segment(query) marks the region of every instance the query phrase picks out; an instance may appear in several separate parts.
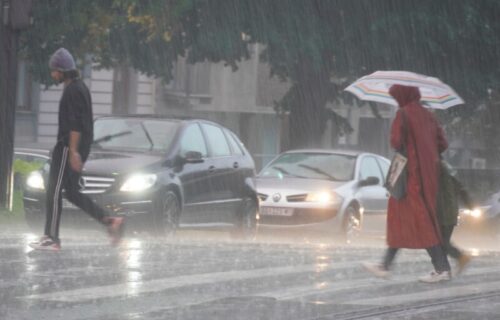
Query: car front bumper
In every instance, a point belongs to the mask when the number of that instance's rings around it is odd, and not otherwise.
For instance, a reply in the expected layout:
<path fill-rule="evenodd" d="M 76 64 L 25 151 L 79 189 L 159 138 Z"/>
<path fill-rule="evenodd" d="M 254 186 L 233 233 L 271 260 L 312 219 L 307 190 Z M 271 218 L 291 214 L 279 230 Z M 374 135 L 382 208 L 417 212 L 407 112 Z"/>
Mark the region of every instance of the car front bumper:
<path fill-rule="evenodd" d="M 339 214 L 339 208 L 336 206 L 316 207 L 311 205 L 307 206 L 288 207 L 270 206 L 261 203 L 258 222 L 259 227 L 263 230 L 270 229 L 288 229 L 313 230 L 333 232 L 340 230 L 341 226 L 341 222 L 338 216 Z"/>

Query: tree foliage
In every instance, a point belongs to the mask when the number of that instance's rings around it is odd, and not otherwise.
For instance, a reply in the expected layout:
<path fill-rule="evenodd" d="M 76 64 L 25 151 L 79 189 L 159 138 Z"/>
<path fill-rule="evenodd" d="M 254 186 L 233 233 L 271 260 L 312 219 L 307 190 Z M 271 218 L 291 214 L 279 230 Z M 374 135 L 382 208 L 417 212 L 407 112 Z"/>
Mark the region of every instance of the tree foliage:
<path fill-rule="evenodd" d="M 407 70 L 435 76 L 450 84 L 468 103 L 467 108 L 454 108 L 448 113 L 453 117 L 466 115 L 474 110 L 473 106 L 488 102 L 488 89 L 497 90 L 500 86 L 500 18 L 500 2 L 495 0 L 303 0 L 92 0 L 82 1 L 60 0 L 34 0 L 34 27 L 22 37 L 24 52 L 34 63 L 34 74 L 46 81 L 48 56 L 59 46 L 66 46 L 83 61 L 89 57 L 101 67 L 110 67 L 118 63 L 125 63 L 147 74 L 170 80 L 172 76 L 172 63 L 180 56 L 186 56 L 191 63 L 203 61 L 224 62 L 236 69 L 239 61 L 249 57 L 248 44 L 261 43 L 266 48 L 261 57 L 270 65 L 271 75 L 291 84 L 290 92 L 276 105 L 280 109 L 290 111 L 292 128 L 291 139 L 297 145 L 313 145 L 323 131 L 326 119 L 331 118 L 346 131 L 350 129 L 342 119 L 325 109 L 326 102 L 348 97 L 342 90 L 350 81 L 376 70 Z M 500 120 L 497 108 L 493 104 L 487 109 L 495 120 Z"/>
<path fill-rule="evenodd" d="M 192 6 L 189 1 L 153 1 L 117 0 L 90 0 L 82 1 L 60 0 L 39 0 L 33 2 L 33 27 L 23 34 L 21 40 L 22 54 L 32 62 L 32 72 L 37 79 L 46 84 L 50 83 L 48 64 L 49 57 L 59 47 L 69 48 L 81 66 L 90 60 L 101 68 L 108 68 L 124 63 L 149 75 L 154 75 L 169 80 L 172 76 L 172 64 L 179 55 L 184 55 L 187 45 L 180 30 L 181 19 Z"/>

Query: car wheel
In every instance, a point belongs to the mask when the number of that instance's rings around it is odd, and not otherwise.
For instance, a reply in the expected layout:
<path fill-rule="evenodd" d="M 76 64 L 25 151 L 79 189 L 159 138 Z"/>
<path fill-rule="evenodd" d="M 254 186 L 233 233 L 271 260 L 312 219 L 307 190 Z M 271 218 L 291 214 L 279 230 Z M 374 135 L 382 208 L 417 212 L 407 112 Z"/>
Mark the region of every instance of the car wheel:
<path fill-rule="evenodd" d="M 162 236 L 174 236 L 178 227 L 178 223 L 181 210 L 178 197 L 173 191 L 166 191 L 158 200 L 158 206 L 156 212 L 156 216 L 154 229 L 157 235 Z"/>
<path fill-rule="evenodd" d="M 256 200 L 249 197 L 244 199 L 240 207 L 239 211 L 236 215 L 236 221 L 234 229 L 231 233 L 231 237 L 238 239 L 252 240 L 256 238 L 257 220 L 258 206 Z"/>
<path fill-rule="evenodd" d="M 354 205 L 349 205 L 345 211 L 343 225 L 343 230 L 346 243 L 351 243 L 356 240 L 360 236 L 361 230 L 361 222 L 358 208 Z"/>

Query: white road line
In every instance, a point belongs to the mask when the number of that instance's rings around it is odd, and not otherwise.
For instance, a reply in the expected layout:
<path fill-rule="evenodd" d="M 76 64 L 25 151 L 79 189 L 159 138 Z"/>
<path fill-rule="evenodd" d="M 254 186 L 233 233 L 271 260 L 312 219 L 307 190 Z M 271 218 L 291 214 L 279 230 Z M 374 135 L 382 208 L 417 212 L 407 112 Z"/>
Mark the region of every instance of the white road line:
<path fill-rule="evenodd" d="M 187 275 L 137 282 L 133 282 L 71 290 L 20 297 L 18 298 L 36 299 L 67 302 L 72 302 L 90 300 L 101 298 L 108 298 L 122 296 L 135 296 L 141 294 L 159 292 L 164 290 L 189 286 L 194 285 L 200 285 L 239 280 L 246 280 L 300 273 L 313 273 L 359 265 L 360 261 L 350 261 L 352 262 L 311 264 L 307 265 L 266 268 L 247 270 L 241 270 Z"/>
<path fill-rule="evenodd" d="M 359 289 L 375 286 L 379 284 L 383 284 L 392 285 L 397 284 L 399 285 L 411 283 L 416 283 L 417 279 L 416 275 L 405 275 L 386 280 L 378 279 L 373 277 L 358 279 L 349 279 L 338 281 L 331 281 L 318 283 L 302 286 L 284 288 L 280 290 L 265 292 L 258 295 L 261 296 L 272 297 L 279 300 L 299 299 L 303 299 L 309 296 L 313 296 L 326 294 L 330 294 L 346 290 Z M 480 275 L 488 273 L 500 273 L 500 267 L 494 267 L 472 268 L 466 271 L 466 275 Z M 352 304 L 356 304 L 360 301 L 358 297 Z M 350 302 L 346 302 L 343 304 L 351 304 Z M 435 289 L 435 287 L 431 287 L 430 288 Z"/>
<path fill-rule="evenodd" d="M 361 299 L 356 299 L 356 301 L 347 301 L 342 304 L 368 305 L 389 306 L 410 303 L 443 298 L 450 298 L 485 292 L 493 290 L 498 290 L 500 287 L 500 281 L 492 281 L 490 279 L 485 282 L 457 286 L 452 285 L 454 281 L 440 284 L 428 284 L 428 290 L 405 294 L 400 294 L 393 296 L 383 296 L 375 298 Z M 482 268 L 472 268 L 467 271 L 467 275 L 480 275 L 488 273 L 493 273 L 498 274 L 500 271 L 500 267 L 486 267 Z M 393 283 L 397 284 L 404 284 L 410 282 L 405 279 L 409 277 L 403 277 L 406 278 Z M 447 287 L 441 288 L 435 286 L 445 285 Z M 414 277 L 411 281 L 417 281 Z"/>
<path fill-rule="evenodd" d="M 247 270 L 240 270 L 187 275 L 142 281 L 132 281 L 125 283 L 93 287 L 18 297 L 26 299 L 68 302 L 74 302 L 92 300 L 102 298 L 110 298 L 124 296 L 138 296 L 142 294 L 160 292 L 165 290 L 197 285 L 211 284 L 230 281 L 258 279 L 266 277 L 281 276 L 302 273 L 318 273 L 326 271 L 339 270 L 352 267 L 359 267 L 361 261 L 343 261 L 345 262 L 323 263 L 295 266 L 276 267 Z M 332 282 L 292 288 L 288 287 L 274 291 L 255 295 L 274 297 L 278 299 L 289 299 L 323 293 L 332 292 L 361 287 L 373 286 L 375 281 L 381 281 L 373 278 L 364 278 L 362 279 L 349 279 Z M 499 272 L 500 268 L 491 268 L 471 269 L 468 274 L 481 274 L 489 272 Z M 407 276 L 391 281 L 391 283 L 404 283 L 416 281 L 415 276 Z M 421 262 L 426 259 L 409 258 L 400 260 L 401 262 L 407 260 L 414 262 Z"/>

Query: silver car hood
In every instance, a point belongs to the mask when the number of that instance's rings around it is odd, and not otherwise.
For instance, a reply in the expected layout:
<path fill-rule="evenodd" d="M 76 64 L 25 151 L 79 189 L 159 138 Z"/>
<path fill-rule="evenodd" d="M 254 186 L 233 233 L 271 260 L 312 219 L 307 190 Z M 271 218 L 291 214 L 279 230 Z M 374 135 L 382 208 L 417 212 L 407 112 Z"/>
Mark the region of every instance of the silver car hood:
<path fill-rule="evenodd" d="M 343 186 L 351 181 L 334 181 L 315 179 L 286 178 L 278 179 L 280 178 L 257 178 L 256 180 L 257 190 L 259 193 L 268 194 L 279 191 L 285 194 L 298 194 L 317 191 L 329 190 L 333 190 Z"/>

